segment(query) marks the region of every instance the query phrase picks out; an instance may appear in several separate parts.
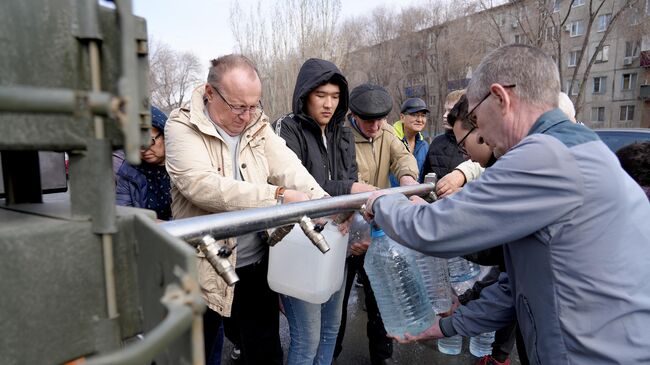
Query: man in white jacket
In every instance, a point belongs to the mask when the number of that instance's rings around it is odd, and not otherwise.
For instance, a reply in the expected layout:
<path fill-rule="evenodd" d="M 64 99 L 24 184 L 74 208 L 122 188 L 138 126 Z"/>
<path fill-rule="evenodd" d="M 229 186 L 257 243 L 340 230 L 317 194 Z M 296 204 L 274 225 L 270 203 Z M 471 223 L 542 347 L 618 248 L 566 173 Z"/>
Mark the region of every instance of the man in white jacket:
<path fill-rule="evenodd" d="M 297 157 L 273 131 L 261 106 L 261 82 L 253 63 L 242 55 L 229 55 L 213 60 L 206 84 L 194 90 L 189 108 L 175 109 L 165 127 L 167 159 L 166 164 L 172 183 L 172 214 L 175 219 L 305 200 L 323 197 L 326 193 L 305 169 Z M 260 234 L 252 233 L 236 237 L 237 247 L 229 258 L 240 279 L 234 288 L 227 285 L 203 256 L 199 253 L 198 262 L 199 282 L 208 307 L 204 316 L 204 330 L 206 345 L 206 358 L 209 362 L 214 346 L 220 346 L 215 340 L 222 321 L 239 329 L 239 342 L 244 363 L 257 364 L 283 364 L 279 336 L 278 295 L 269 289 L 266 279 L 268 260 L 268 246 Z"/>

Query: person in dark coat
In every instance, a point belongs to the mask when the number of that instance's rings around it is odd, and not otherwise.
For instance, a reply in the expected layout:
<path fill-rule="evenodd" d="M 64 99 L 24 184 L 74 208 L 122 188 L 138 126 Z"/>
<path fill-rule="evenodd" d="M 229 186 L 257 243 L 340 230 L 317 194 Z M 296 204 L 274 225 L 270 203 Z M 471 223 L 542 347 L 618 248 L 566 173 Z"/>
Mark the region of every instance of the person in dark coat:
<path fill-rule="evenodd" d="M 616 152 L 622 167 L 641 187 L 650 200 L 650 141 L 645 142 L 639 142 L 623 147 Z"/>
<path fill-rule="evenodd" d="M 151 137 L 149 147 L 141 151 L 141 164 L 135 167 L 124 161 L 124 151 L 116 151 L 113 155 L 113 166 L 116 179 L 116 205 L 129 206 L 154 210 L 160 220 L 171 220 L 171 188 L 169 176 L 165 168 L 165 156 L 164 129 L 167 117 L 160 109 L 151 106 L 152 120 Z"/>
<path fill-rule="evenodd" d="M 451 172 L 461 163 L 466 160 L 466 156 L 457 148 L 457 142 L 452 129 L 447 120 L 447 116 L 452 108 L 464 93 L 464 90 L 458 90 L 448 93 L 445 104 L 445 112 L 443 115 L 443 123 L 444 133 L 434 138 L 429 147 L 422 169 L 421 176 L 423 176 L 434 171 L 439 179 Z"/>
<path fill-rule="evenodd" d="M 357 182 L 357 171 L 354 138 L 350 129 L 343 124 L 348 107 L 348 88 L 346 79 L 333 63 L 319 59 L 309 59 L 303 64 L 298 75 L 293 96 L 293 112 L 273 123 L 276 133 L 286 140 L 287 145 L 299 158 L 308 171 L 328 194 L 332 196 L 375 190 L 372 186 Z M 289 324 L 291 340 L 288 355 L 288 364 L 331 364 L 335 343 L 341 319 L 343 294 L 343 286 L 323 304 L 314 304 L 286 295 L 280 295 Z M 340 269 L 344 270 L 343 263 Z"/>

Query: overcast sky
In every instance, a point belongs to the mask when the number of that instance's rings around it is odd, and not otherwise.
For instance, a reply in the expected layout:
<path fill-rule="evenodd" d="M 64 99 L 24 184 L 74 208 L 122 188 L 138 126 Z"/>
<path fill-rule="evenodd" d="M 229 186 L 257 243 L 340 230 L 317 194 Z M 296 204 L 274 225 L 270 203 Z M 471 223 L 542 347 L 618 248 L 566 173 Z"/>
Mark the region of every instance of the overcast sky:
<path fill-rule="evenodd" d="M 190 51 L 198 56 L 207 67 L 209 60 L 221 55 L 233 52 L 235 46 L 235 42 L 230 29 L 230 8 L 233 0 L 186 0 L 182 1 L 174 0 L 134 0 L 134 13 L 145 18 L 147 22 L 149 36 L 168 44 L 175 50 L 184 51 Z M 418 0 L 342 0 L 342 16 L 357 15 L 364 12 L 369 13 L 373 8 L 384 5 L 398 12 L 402 7 L 422 3 Z M 257 0 L 239 0 L 243 11 L 256 4 Z"/>

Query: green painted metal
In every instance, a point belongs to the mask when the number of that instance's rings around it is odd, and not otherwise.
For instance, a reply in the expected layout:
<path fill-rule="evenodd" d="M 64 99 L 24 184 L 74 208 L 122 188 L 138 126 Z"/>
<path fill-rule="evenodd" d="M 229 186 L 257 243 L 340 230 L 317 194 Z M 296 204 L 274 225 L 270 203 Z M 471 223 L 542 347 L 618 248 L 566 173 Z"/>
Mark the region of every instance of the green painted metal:
<path fill-rule="evenodd" d="M 0 2 L 0 46 L 3 50 L 0 60 L 0 149 L 2 153 L 2 180 L 11 186 L 0 201 L 0 364 L 60 364 L 85 356 L 89 363 L 102 363 L 165 364 L 189 364 L 195 361 L 190 330 L 192 320 L 200 317 L 204 305 L 198 291 L 195 251 L 188 244 L 168 234 L 153 222 L 152 212 L 133 208 L 115 207 L 114 182 L 112 172 L 111 150 L 125 146 L 132 161 L 138 160 L 140 147 L 148 144 L 150 121 L 147 77 L 146 22 L 132 15 L 130 0 L 116 0 L 116 9 L 100 7 L 96 0 L 10 0 Z M 47 180 L 48 176 L 40 175 L 37 155 L 39 151 L 66 151 L 70 158 L 69 193 L 42 197 L 39 180 Z M 99 89 L 91 85 L 91 46 L 99 49 Z M 104 257 L 106 242 L 112 242 L 112 255 Z M 112 257 L 113 272 L 105 272 L 104 265 L 110 266 Z M 144 341 L 131 340 L 144 333 Z"/>

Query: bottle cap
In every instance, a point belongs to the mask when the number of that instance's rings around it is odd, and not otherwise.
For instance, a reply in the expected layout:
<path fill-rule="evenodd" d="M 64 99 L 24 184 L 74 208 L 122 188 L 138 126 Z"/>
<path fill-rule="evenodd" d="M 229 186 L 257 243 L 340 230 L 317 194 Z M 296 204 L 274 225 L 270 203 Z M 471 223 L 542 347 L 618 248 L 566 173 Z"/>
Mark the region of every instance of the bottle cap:
<path fill-rule="evenodd" d="M 378 237 L 385 236 L 385 234 L 383 230 L 373 224 L 372 226 L 371 224 L 371 237 L 373 238 Z"/>

